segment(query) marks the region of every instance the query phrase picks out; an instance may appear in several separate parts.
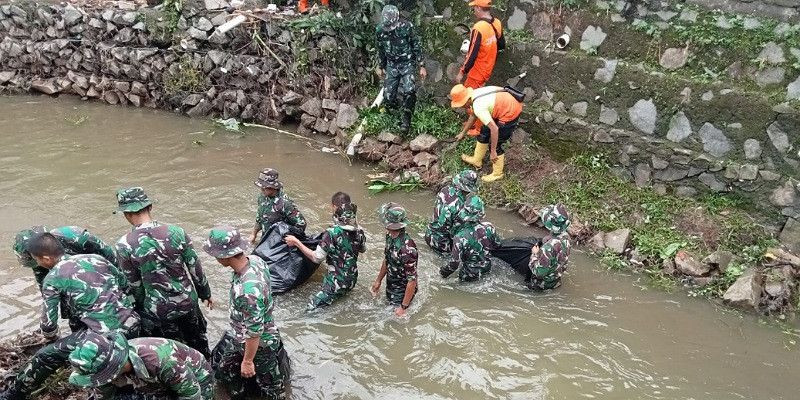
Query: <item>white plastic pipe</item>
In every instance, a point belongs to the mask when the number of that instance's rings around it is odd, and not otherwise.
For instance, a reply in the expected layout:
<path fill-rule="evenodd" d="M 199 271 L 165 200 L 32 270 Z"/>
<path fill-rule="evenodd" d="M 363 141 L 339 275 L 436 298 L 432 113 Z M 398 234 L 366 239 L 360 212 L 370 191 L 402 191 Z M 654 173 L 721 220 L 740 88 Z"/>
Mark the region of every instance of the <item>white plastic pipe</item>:
<path fill-rule="evenodd" d="M 244 15 L 239 15 L 221 25 L 217 29 L 220 33 L 224 34 L 242 23 L 245 22 L 246 18 Z"/>
<path fill-rule="evenodd" d="M 556 47 L 559 49 L 563 49 L 567 47 L 567 46 L 570 42 L 570 35 L 566 33 L 565 33 L 561 35 L 556 39 Z"/>

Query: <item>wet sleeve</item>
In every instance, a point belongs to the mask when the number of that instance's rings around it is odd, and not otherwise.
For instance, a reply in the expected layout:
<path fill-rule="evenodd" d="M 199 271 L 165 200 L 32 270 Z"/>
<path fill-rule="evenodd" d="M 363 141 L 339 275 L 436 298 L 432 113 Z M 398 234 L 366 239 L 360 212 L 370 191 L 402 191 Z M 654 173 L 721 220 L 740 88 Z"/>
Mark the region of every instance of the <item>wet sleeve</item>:
<path fill-rule="evenodd" d="M 441 195 L 437 195 L 434 213 L 434 217 L 431 222 L 430 226 L 432 230 L 441 231 L 446 225 L 446 221 L 450 219 L 449 208 L 445 205 Z"/>
<path fill-rule="evenodd" d="M 248 338 L 257 337 L 261 335 L 264 329 L 264 321 L 262 309 L 265 307 L 263 299 L 255 285 L 249 285 L 250 287 L 245 289 L 244 293 L 236 299 L 236 306 L 241 313 L 243 318 L 243 324 L 246 330 L 243 334 Z"/>
<path fill-rule="evenodd" d="M 305 232 L 305 229 L 307 224 L 305 219 L 303 215 L 295 205 L 293 201 L 287 200 L 284 204 L 284 208 L 283 212 L 287 223 Z"/>
<path fill-rule="evenodd" d="M 134 296 L 135 308 L 140 311 L 143 306 L 144 294 L 144 290 L 141 279 L 140 271 L 133 263 L 129 246 L 123 237 L 116 244 L 118 266 L 127 279 L 128 294 Z"/>
<path fill-rule="evenodd" d="M 482 40 L 482 36 L 477 29 L 473 28 L 470 39 L 470 45 L 465 62 L 461 69 L 462 73 L 466 75 L 473 68 L 479 52 L 480 47 Z"/>
<path fill-rule="evenodd" d="M 417 280 L 418 251 L 415 244 L 412 242 L 406 244 L 403 252 L 402 259 L 405 274 L 408 279 L 408 281 Z"/>
<path fill-rule="evenodd" d="M 60 299 L 60 292 L 54 279 L 45 279 L 43 283 L 42 290 L 43 303 L 40 324 L 40 328 L 43 334 L 47 337 L 53 337 L 58 335 L 58 324 Z"/>
<path fill-rule="evenodd" d="M 382 38 L 382 31 L 379 27 L 376 31 L 376 38 L 377 48 L 379 60 L 379 65 L 382 70 L 386 68 L 387 61 L 385 45 L 385 41 Z"/>
<path fill-rule="evenodd" d="M 190 237 L 182 230 L 183 236 L 184 236 L 182 256 L 184 263 L 187 268 L 199 297 L 202 300 L 208 300 L 211 296 L 211 290 L 207 279 L 202 268 L 200 260 L 193 246 L 193 243 Z"/>
<path fill-rule="evenodd" d="M 196 377 L 190 368 L 186 364 L 174 363 L 170 363 L 168 367 L 160 368 L 158 379 L 170 392 L 173 397 L 178 400 L 203 400 L 201 387 Z"/>

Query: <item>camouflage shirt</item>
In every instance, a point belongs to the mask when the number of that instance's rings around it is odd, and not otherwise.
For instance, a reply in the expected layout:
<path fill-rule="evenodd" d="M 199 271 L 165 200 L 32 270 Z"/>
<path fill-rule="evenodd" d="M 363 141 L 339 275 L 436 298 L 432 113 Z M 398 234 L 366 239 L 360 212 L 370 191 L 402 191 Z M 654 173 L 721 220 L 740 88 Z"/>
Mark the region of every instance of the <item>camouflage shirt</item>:
<path fill-rule="evenodd" d="M 447 266 L 442 268 L 442 275 L 447 276 L 460 267 L 459 279 L 463 281 L 476 280 L 491 270 L 490 250 L 495 248 L 499 245 L 500 239 L 494 226 L 486 221 L 480 223 L 465 223 L 454 237 L 451 253 L 451 259 Z"/>
<path fill-rule="evenodd" d="M 531 289 L 540 290 L 555 289 L 561 285 L 561 277 L 566 270 L 571 247 L 569 235 L 566 231 L 554 237 L 549 235 L 543 239 L 543 243 L 537 255 L 531 257 L 529 265 L 532 274 L 529 286 Z"/>
<path fill-rule="evenodd" d="M 318 247 L 326 254 L 325 259 L 328 269 L 324 280 L 331 280 L 340 287 L 351 287 L 355 285 L 358 274 L 357 262 L 359 253 L 363 253 L 366 249 L 365 244 L 366 239 L 363 231 L 359 228 L 351 228 L 356 230 L 351 230 L 339 225 L 335 225 L 327 229 L 324 233 Z"/>
<path fill-rule="evenodd" d="M 408 282 L 413 281 L 417 279 L 417 273 L 418 251 L 415 243 L 408 233 L 404 232 L 396 238 L 392 238 L 391 235 L 386 234 L 386 242 L 384 254 L 387 265 L 387 281 L 386 292 L 389 302 L 396 305 L 402 303 Z"/>
<path fill-rule="evenodd" d="M 51 335 L 58 331 L 58 313 L 59 305 L 63 300 L 73 316 L 84 322 L 89 329 L 99 332 L 107 332 L 126 329 L 133 312 L 133 307 L 125 292 L 127 285 L 126 277 L 112 264 L 103 258 L 94 254 L 84 255 L 66 256 L 50 270 L 42 285 L 43 307 L 41 322 L 41 330 L 47 335 Z"/>
<path fill-rule="evenodd" d="M 113 399 L 116 387 L 131 385 L 137 392 L 180 400 L 212 400 L 214 387 L 213 373 L 210 365 L 201 353 L 179 342 L 162 338 L 149 337 L 129 340 L 128 360 L 132 365 L 132 372 L 120 375 L 110 384 L 100 388 L 99 400 Z"/>
<path fill-rule="evenodd" d="M 381 69 L 386 69 L 388 63 L 396 64 L 407 63 L 414 63 L 422 66 L 424 60 L 419 39 L 414 31 L 414 25 L 407 21 L 401 20 L 395 29 L 391 30 L 385 30 L 382 24 L 377 27 L 376 32 L 376 39 L 380 65 Z"/>
<path fill-rule="evenodd" d="M 135 296 L 137 309 L 151 316 L 160 319 L 173 319 L 187 314 L 196 308 L 198 297 L 204 300 L 211 297 L 210 288 L 191 240 L 181 227 L 170 225 L 165 225 L 152 221 L 135 227 L 116 243 L 119 266 L 126 275 Z"/>
<path fill-rule="evenodd" d="M 240 275 L 233 273 L 231 279 L 230 302 L 230 317 L 234 336 L 238 342 L 243 343 L 248 339 L 254 337 L 260 337 L 260 346 L 269 347 L 276 350 L 280 343 L 279 331 L 273 318 L 274 303 L 270 285 L 270 273 L 266 262 L 259 257 L 250 255 L 248 259 L 249 263 L 248 268 Z"/>
<path fill-rule="evenodd" d="M 260 193 L 258 199 L 258 208 L 256 220 L 256 224 L 260 227 L 262 232 L 266 232 L 274 223 L 282 221 L 303 231 L 305 230 L 307 224 L 305 218 L 297 208 L 292 200 L 281 190 L 275 197 L 267 197 Z"/>
<path fill-rule="evenodd" d="M 440 240 L 444 240 L 449 242 L 460 224 L 460 220 L 457 217 L 459 212 L 464 205 L 465 200 L 465 196 L 463 192 L 452 185 L 448 185 L 440 190 L 437 195 L 433 216 L 427 228 L 427 235 Z"/>

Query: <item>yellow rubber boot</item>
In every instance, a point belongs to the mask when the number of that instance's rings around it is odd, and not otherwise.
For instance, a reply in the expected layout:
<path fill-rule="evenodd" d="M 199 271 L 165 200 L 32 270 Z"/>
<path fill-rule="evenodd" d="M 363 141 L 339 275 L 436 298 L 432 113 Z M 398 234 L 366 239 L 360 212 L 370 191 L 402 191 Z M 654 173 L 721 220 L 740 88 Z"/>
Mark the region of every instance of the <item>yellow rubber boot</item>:
<path fill-rule="evenodd" d="M 484 143 L 476 142 L 473 156 L 469 156 L 465 154 L 461 154 L 461 159 L 465 162 L 479 169 L 482 165 L 483 159 L 488 149 L 489 145 Z"/>
<path fill-rule="evenodd" d="M 504 171 L 504 155 L 499 155 L 496 160 L 492 164 L 492 173 L 488 175 L 485 175 L 480 179 L 484 182 L 492 182 L 503 178 L 504 176 L 503 169 Z"/>

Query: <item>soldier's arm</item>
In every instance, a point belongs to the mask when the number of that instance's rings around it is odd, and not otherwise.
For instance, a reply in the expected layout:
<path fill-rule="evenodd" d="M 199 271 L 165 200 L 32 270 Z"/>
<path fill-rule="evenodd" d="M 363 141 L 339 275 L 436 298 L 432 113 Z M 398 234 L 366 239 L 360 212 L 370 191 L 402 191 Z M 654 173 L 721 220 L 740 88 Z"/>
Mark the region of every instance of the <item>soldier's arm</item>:
<path fill-rule="evenodd" d="M 410 24 L 410 28 L 409 32 L 410 38 L 409 38 L 411 46 L 412 54 L 419 67 L 424 67 L 424 58 L 422 50 L 421 43 L 418 36 L 415 31 L 413 24 Z"/>
<path fill-rule="evenodd" d="M 362 228 L 357 230 L 358 240 L 358 246 L 357 251 L 360 253 L 364 253 L 366 250 L 366 237 L 364 232 Z"/>
<path fill-rule="evenodd" d="M 440 273 L 442 277 L 446 278 L 450 275 L 457 270 L 461 262 L 461 256 L 463 243 L 459 240 L 454 240 L 451 250 L 451 258 L 449 262 L 445 265 L 440 268 Z"/>
<path fill-rule="evenodd" d="M 264 329 L 264 314 L 263 310 L 267 305 L 268 299 L 264 299 L 259 289 L 255 284 L 245 289 L 245 292 L 236 299 L 237 309 L 242 312 L 244 325 L 247 330 L 246 334 L 247 338 L 253 338 L 260 337 Z"/>
<path fill-rule="evenodd" d="M 143 306 L 144 294 L 144 289 L 142 284 L 140 271 L 133 263 L 129 247 L 124 236 L 116 245 L 118 266 L 127 279 L 127 288 L 128 294 L 134 297 L 135 308 L 140 311 Z"/>
<path fill-rule="evenodd" d="M 40 328 L 44 336 L 51 339 L 58 337 L 59 328 L 58 330 L 59 307 L 61 300 L 60 290 L 57 286 L 57 281 L 53 279 L 48 279 L 46 278 L 43 283 L 42 290 L 43 305 L 42 306 L 42 313 L 40 321 Z"/>
<path fill-rule="evenodd" d="M 84 240 L 82 240 L 85 254 L 96 254 L 101 256 L 113 264 L 117 265 L 116 256 L 114 249 L 97 236 L 86 230 L 83 231 Z"/>
<path fill-rule="evenodd" d="M 299 229 L 304 232 L 306 228 L 307 223 L 303 215 L 296 206 L 293 201 L 286 201 L 284 204 L 284 208 L 283 212 L 286 220 L 289 224 Z"/>
<path fill-rule="evenodd" d="M 529 267 L 533 276 L 540 279 L 544 278 L 549 274 L 551 257 L 553 256 L 552 246 L 546 243 L 545 242 L 539 250 L 537 254 L 532 254 L 530 264 L 529 262 Z"/>
<path fill-rule="evenodd" d="M 450 212 L 449 208 L 444 202 L 438 194 L 435 205 L 437 218 L 432 219 L 431 224 L 431 229 L 439 231 L 446 226 L 446 221 L 448 221 L 450 217 Z"/>
<path fill-rule="evenodd" d="M 387 62 L 386 51 L 383 40 L 381 40 L 381 33 L 382 31 L 379 27 L 376 31 L 376 39 L 377 49 L 379 60 L 379 66 L 381 70 L 385 70 Z"/>
<path fill-rule="evenodd" d="M 183 245 L 182 258 L 192 280 L 199 297 L 202 301 L 211 298 L 211 293 L 210 286 L 202 268 L 200 260 L 193 246 L 193 243 L 190 237 L 181 228 L 181 232 L 183 237 Z"/>
<path fill-rule="evenodd" d="M 203 400 L 201 386 L 192 370 L 186 364 L 172 363 L 160 369 L 158 379 L 177 400 Z"/>
<path fill-rule="evenodd" d="M 417 276 L 418 251 L 415 244 L 411 243 L 407 243 L 403 256 L 404 271 L 408 280 L 404 297 L 401 304 L 406 307 L 409 306 L 416 292 L 418 283 Z"/>

